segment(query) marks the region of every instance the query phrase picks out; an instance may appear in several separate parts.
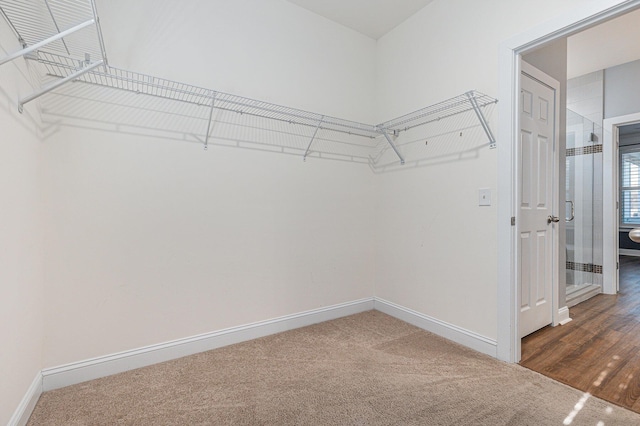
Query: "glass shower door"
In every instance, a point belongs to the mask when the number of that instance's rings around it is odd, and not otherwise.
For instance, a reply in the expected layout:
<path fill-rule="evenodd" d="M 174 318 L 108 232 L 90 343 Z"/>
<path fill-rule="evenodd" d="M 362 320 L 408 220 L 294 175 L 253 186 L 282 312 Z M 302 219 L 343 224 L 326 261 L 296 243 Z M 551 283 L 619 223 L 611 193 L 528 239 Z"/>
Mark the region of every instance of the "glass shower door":
<path fill-rule="evenodd" d="M 566 291 L 567 305 L 572 306 L 602 291 L 602 255 L 594 250 L 598 245 L 596 240 L 601 239 L 600 233 L 593 232 L 599 228 L 594 224 L 602 218 L 595 206 L 601 204 L 602 193 L 596 189 L 601 188 L 602 170 L 602 145 L 598 142 L 602 131 L 592 122 L 572 111 L 567 110 L 566 157 L 566 203 L 565 207 L 566 221 Z"/>

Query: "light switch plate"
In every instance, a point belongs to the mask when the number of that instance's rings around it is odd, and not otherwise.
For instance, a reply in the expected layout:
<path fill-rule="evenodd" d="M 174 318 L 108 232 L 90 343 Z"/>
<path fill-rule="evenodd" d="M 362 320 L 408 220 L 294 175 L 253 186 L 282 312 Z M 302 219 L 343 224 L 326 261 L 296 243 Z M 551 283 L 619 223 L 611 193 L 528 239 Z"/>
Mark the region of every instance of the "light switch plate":
<path fill-rule="evenodd" d="M 489 188 L 483 188 L 479 189 L 479 206 L 491 206 L 491 189 Z"/>

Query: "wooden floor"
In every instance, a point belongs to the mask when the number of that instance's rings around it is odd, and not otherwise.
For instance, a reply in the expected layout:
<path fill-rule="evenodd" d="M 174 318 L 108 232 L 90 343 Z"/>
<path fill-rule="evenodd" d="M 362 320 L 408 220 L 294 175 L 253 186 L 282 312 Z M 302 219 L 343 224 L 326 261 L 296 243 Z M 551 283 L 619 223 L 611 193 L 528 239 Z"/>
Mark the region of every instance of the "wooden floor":
<path fill-rule="evenodd" d="M 522 339 L 522 356 L 521 365 L 585 392 L 640 413 L 640 257 L 620 256 L 620 291 L 618 295 L 598 295 L 570 309 L 571 322 L 563 326 L 546 327 Z"/>

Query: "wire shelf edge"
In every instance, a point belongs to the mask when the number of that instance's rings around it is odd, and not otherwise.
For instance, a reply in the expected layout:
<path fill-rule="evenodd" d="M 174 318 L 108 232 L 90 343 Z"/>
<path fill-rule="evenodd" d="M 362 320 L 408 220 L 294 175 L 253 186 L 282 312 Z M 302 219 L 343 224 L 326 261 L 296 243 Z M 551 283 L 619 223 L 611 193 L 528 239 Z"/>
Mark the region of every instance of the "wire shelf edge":
<path fill-rule="evenodd" d="M 496 147 L 496 141 L 482 110 L 498 100 L 475 90 L 468 92 L 376 125 L 367 124 L 222 92 L 114 67 L 108 63 L 99 18 L 94 0 L 42 0 L 25 3 L 20 0 L 0 0 L 0 13 L 23 47 L 22 51 L 16 52 L 0 60 L 0 65 L 21 56 L 28 60 L 37 62 L 43 67 L 42 74 L 55 82 L 18 101 L 20 112 L 24 104 L 71 82 L 79 82 L 95 86 L 195 105 L 206 108 L 209 119 L 204 144 L 207 145 L 214 110 L 302 126 L 312 131 L 304 157 L 310 155 L 312 145 L 319 131 L 328 131 L 370 139 L 371 149 L 378 149 L 380 144 L 390 147 L 404 165 L 405 159 L 394 142 L 400 133 L 463 113 L 474 112 L 489 140 L 490 147 Z"/>
<path fill-rule="evenodd" d="M 333 131 L 374 139 L 383 136 L 382 131 L 396 135 L 413 128 L 469 111 L 474 110 L 471 99 L 475 100 L 480 108 L 497 103 L 497 99 L 477 91 L 471 91 L 401 116 L 377 125 L 372 125 L 307 111 L 179 82 L 126 70 L 111 66 L 92 70 L 75 80 L 85 83 L 183 102 L 205 107 L 275 120 L 301 125 Z M 59 78 L 65 78 L 78 70 L 78 64 L 71 58 L 39 50 L 37 56 L 32 59 L 44 65 L 48 75 Z"/>

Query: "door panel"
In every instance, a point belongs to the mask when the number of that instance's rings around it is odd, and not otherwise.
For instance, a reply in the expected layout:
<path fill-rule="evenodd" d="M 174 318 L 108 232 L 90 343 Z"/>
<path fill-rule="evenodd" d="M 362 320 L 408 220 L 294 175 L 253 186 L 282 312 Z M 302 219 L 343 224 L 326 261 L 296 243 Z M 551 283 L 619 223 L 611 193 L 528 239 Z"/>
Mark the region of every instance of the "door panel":
<path fill-rule="evenodd" d="M 533 274 L 530 268 L 534 262 L 530 260 L 532 255 L 531 232 L 522 232 L 519 238 L 521 258 L 526 260 L 521 261 L 521 278 L 520 282 L 521 288 L 521 313 L 524 312 L 530 308 L 532 304 L 530 299 L 531 293 L 530 289 L 531 283 L 531 278 Z"/>
<path fill-rule="evenodd" d="M 520 254 L 519 273 L 521 300 L 521 309 L 519 323 L 520 337 L 525 336 L 551 323 L 553 319 L 553 262 L 558 250 L 554 245 L 554 223 L 548 223 L 548 217 L 553 215 L 554 201 L 555 147 L 554 141 L 555 135 L 554 122 L 556 99 L 556 91 L 523 72 L 521 79 L 520 123 L 521 127 L 519 145 L 519 167 L 521 186 L 519 207 L 519 250 Z"/>
<path fill-rule="evenodd" d="M 548 162 L 552 153 L 548 143 L 548 139 L 542 136 L 538 136 L 537 146 L 538 164 L 538 172 L 537 170 L 538 182 L 537 188 L 538 190 L 537 205 L 538 209 L 547 208 L 551 205 L 551 198 L 552 194 L 549 193 L 549 189 L 547 182 L 551 180 L 547 174 L 549 170 L 549 166 Z"/>

